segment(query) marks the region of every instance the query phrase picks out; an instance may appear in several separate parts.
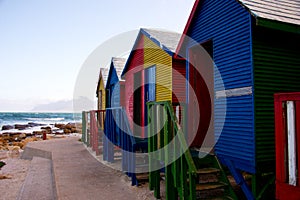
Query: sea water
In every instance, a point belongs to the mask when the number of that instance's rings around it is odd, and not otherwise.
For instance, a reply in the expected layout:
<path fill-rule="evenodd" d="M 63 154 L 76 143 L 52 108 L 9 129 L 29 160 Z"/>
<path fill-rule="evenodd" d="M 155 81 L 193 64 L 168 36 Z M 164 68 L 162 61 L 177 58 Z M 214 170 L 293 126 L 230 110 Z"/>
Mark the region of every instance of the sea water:
<path fill-rule="evenodd" d="M 81 122 L 81 113 L 49 113 L 29 112 L 0 112 L 0 134 L 2 131 L 2 126 L 5 125 L 10 125 L 12 126 L 16 124 L 25 124 L 32 123 L 41 124 L 45 126 L 50 125 L 52 125 L 56 123 L 64 123 L 62 124 L 71 123 L 76 123 Z"/>

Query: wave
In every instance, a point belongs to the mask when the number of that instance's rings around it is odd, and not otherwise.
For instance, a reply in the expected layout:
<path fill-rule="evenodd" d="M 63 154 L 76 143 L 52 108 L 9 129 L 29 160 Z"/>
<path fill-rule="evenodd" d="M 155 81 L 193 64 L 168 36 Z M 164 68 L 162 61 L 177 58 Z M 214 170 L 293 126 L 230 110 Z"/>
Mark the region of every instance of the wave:
<path fill-rule="evenodd" d="M 61 117 L 62 118 L 25 118 L 25 120 L 34 121 L 65 121 L 65 118 Z"/>

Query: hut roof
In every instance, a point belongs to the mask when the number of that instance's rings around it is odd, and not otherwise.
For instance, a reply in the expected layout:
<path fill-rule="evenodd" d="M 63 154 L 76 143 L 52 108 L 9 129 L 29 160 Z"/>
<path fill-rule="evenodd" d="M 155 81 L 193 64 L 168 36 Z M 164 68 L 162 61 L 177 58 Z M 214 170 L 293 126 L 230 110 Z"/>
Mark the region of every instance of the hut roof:
<path fill-rule="evenodd" d="M 120 81 L 121 79 L 121 75 L 124 68 L 126 62 L 126 58 L 113 57 L 111 62 L 112 62 L 113 65 L 116 70 L 118 78 L 119 78 Z"/>
<path fill-rule="evenodd" d="M 300 25 L 300 2 L 295 0 L 278 0 L 274 1 L 270 0 L 238 0 L 254 17 L 258 18 L 262 18 L 276 21 L 288 23 L 293 24 Z"/>
<path fill-rule="evenodd" d="M 167 52 L 171 57 L 175 54 L 176 50 L 177 47 L 181 37 L 181 34 L 161 29 L 157 29 L 141 28 L 138 34 L 137 38 L 129 56 L 126 64 L 122 73 L 122 77 L 125 74 L 128 69 L 128 62 L 131 60 L 133 51 L 136 50 L 136 46 L 141 36 L 141 35 L 145 35 L 147 37 L 162 49 Z"/>
<path fill-rule="evenodd" d="M 287 30 L 294 32 L 300 33 L 300 11 L 299 13 L 300 8 L 300 4 L 298 0 L 275 0 L 277 1 L 271 0 L 235 0 L 239 3 L 247 10 L 249 11 L 252 16 L 254 16 L 258 24 L 264 25 L 272 28 L 279 27 L 275 24 L 278 23 L 285 24 L 280 29 Z M 202 0 L 196 0 L 193 7 L 190 15 L 187 22 L 181 39 L 177 48 L 176 53 L 179 54 L 182 46 L 186 39 L 185 37 L 188 33 L 190 27 L 198 8 L 200 7 Z M 269 26 L 262 22 L 264 20 L 267 20 L 274 23 Z"/>

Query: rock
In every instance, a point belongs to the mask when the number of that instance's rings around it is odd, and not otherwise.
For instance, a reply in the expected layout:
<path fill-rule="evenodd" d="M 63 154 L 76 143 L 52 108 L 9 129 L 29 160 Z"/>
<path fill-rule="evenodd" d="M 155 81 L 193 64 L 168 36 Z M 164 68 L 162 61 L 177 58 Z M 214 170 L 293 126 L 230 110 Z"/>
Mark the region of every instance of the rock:
<path fill-rule="evenodd" d="M 26 138 L 28 136 L 24 133 L 22 133 L 18 136 L 19 140 L 22 140 Z"/>
<path fill-rule="evenodd" d="M 27 124 L 31 127 L 40 126 L 45 126 L 45 124 L 36 123 L 32 122 L 30 122 Z"/>
<path fill-rule="evenodd" d="M 64 129 L 65 125 L 66 124 L 56 124 L 54 125 L 56 128 L 63 129 Z"/>
<path fill-rule="evenodd" d="M 2 131 L 5 130 L 9 130 L 14 129 L 14 126 L 8 125 L 3 125 L 2 127 Z"/>
<path fill-rule="evenodd" d="M 1 161 L 0 162 L 0 170 L 6 163 L 2 161 Z"/>
<path fill-rule="evenodd" d="M 67 129 L 71 129 L 76 126 L 70 123 L 69 123 L 65 125 L 65 128 Z"/>
<path fill-rule="evenodd" d="M 30 127 L 30 125 L 26 124 L 15 124 L 14 128 L 15 126 L 15 129 L 21 130 L 24 130 Z"/>
<path fill-rule="evenodd" d="M 48 127 L 41 127 L 42 130 L 46 131 L 46 134 L 51 134 L 52 132 L 52 131 L 51 127 L 47 126 Z"/>
<path fill-rule="evenodd" d="M 77 131 L 76 127 L 72 127 L 74 128 L 71 128 L 71 133 L 77 133 Z"/>
<path fill-rule="evenodd" d="M 41 129 L 48 130 L 50 129 L 51 131 L 51 127 L 47 126 L 48 127 L 41 127 Z"/>
<path fill-rule="evenodd" d="M 66 134 L 70 134 L 71 132 L 71 130 L 69 129 L 64 129 L 64 133 Z"/>
<path fill-rule="evenodd" d="M 43 131 L 33 131 L 33 134 L 36 135 L 42 135 L 43 133 Z"/>

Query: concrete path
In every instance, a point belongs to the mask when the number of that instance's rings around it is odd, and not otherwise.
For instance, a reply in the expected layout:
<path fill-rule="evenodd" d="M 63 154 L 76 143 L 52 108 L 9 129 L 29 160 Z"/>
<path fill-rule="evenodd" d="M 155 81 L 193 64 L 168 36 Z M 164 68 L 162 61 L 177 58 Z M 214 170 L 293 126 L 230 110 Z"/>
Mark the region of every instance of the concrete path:
<path fill-rule="evenodd" d="M 29 199 L 49 199 L 75 200 L 112 199 L 139 199 L 136 192 L 138 188 L 130 186 L 130 182 L 125 179 L 123 174 L 102 164 L 93 157 L 86 149 L 81 142 L 79 142 L 77 136 L 64 139 L 49 140 L 38 142 L 33 142 L 28 144 L 28 151 L 24 153 L 29 158 L 33 158 L 32 163 L 34 169 L 42 168 L 43 170 L 34 173 L 28 173 L 22 190 L 28 192 L 26 193 L 21 191 L 20 194 L 19 199 L 27 199 L 26 194 L 29 194 L 33 190 L 43 191 L 41 188 L 49 192 L 38 192 L 39 197 L 33 196 Z M 53 169 L 53 173 L 49 172 L 51 169 L 47 163 L 51 158 Z M 51 175 L 54 182 L 53 187 L 49 189 L 51 182 L 48 177 Z M 56 194 L 49 198 L 49 194 L 53 190 Z M 43 157 L 48 157 L 43 159 L 37 159 L 36 156 Z M 34 155 L 34 150 L 37 149 L 38 155 Z M 29 184 L 33 182 L 36 184 Z M 32 175 L 36 178 L 31 177 Z M 39 185 L 37 189 L 37 184 Z"/>

